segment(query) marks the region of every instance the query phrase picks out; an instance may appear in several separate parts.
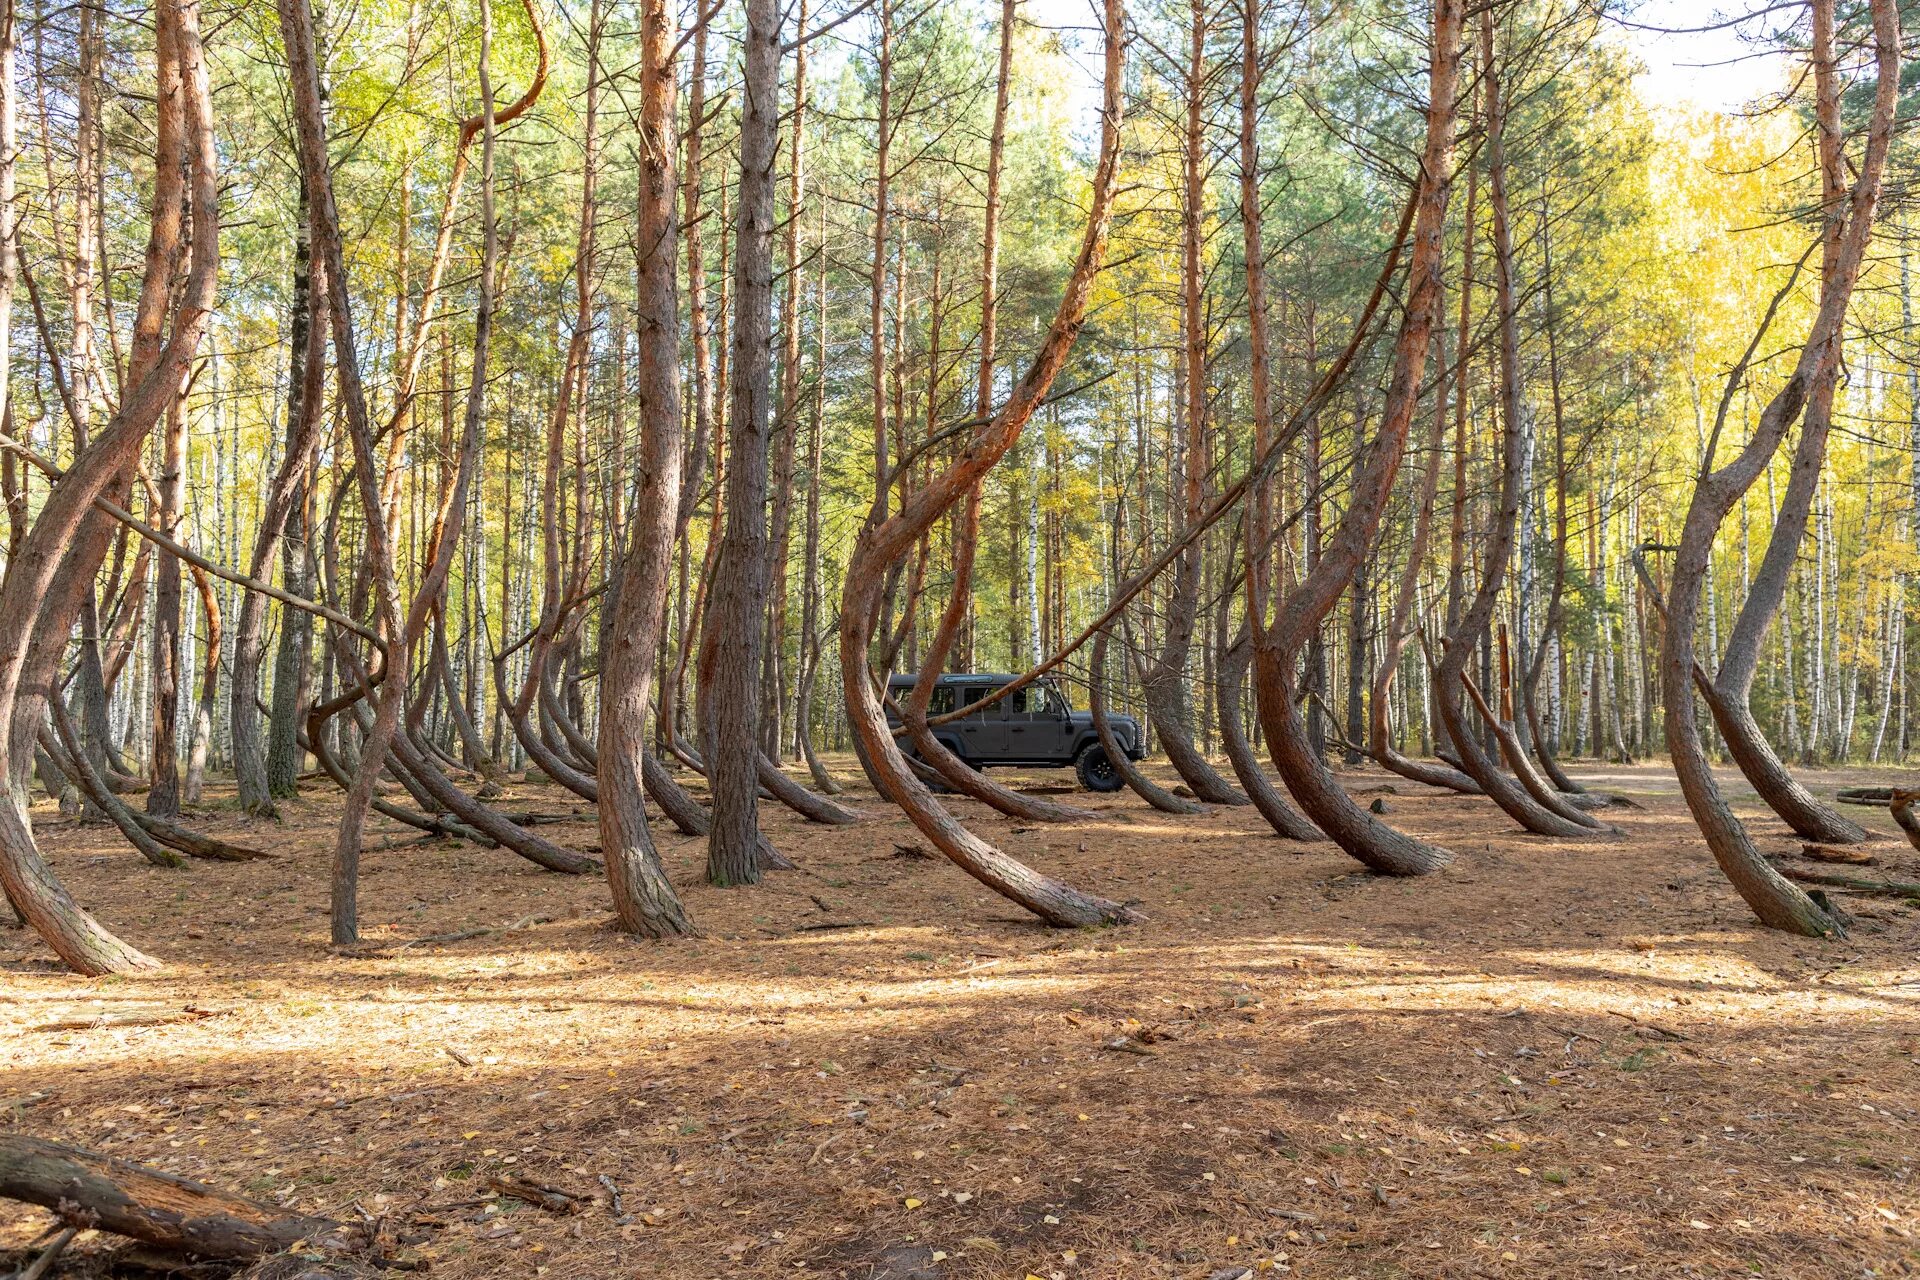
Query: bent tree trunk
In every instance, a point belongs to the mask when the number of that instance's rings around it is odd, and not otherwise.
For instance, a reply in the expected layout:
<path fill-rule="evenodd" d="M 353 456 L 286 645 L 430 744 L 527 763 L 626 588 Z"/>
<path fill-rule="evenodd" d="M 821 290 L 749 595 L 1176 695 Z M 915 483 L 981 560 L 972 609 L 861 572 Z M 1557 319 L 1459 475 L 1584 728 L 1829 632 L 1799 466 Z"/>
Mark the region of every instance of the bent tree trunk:
<path fill-rule="evenodd" d="M 1112 766 L 1134 792 L 1156 809 L 1178 815 L 1193 815 L 1207 812 L 1204 805 L 1169 792 L 1147 777 L 1127 756 L 1124 748 L 1112 728 L 1106 705 L 1106 660 L 1109 629 L 1103 628 L 1094 639 L 1089 661 L 1089 711 L 1101 749 Z"/>
<path fill-rule="evenodd" d="M 1819 800 L 1792 776 L 1751 713 L 1751 690 L 1764 638 L 1782 603 L 1805 534 L 1809 513 L 1824 465 L 1838 375 L 1837 357 L 1811 387 L 1788 480 L 1763 559 L 1733 626 L 1725 654 L 1711 679 L 1697 684 L 1732 757 L 1762 800 L 1803 839 L 1828 843 L 1858 843 L 1867 839 L 1867 831 Z M 1823 205 L 1828 211 L 1822 234 L 1822 276 L 1830 281 L 1836 268 L 1842 229 L 1840 213 L 1846 194 L 1837 102 L 1828 100 L 1840 92 L 1828 57 L 1825 74 L 1816 73 L 1821 123 L 1818 133 Z"/>
<path fill-rule="evenodd" d="M 0 806 L 0 890 L 64 962 L 83 974 L 98 975 L 153 966 L 158 962 L 110 933 L 79 906 L 41 858 L 27 813 L 27 786 L 44 698 L 24 677 L 49 680 L 75 617 L 63 607 L 50 616 L 44 610 L 57 573 L 90 584 L 104 554 L 104 540 L 79 537 L 95 512 L 93 502 L 133 468 L 140 450 L 180 385 L 209 320 L 218 266 L 218 182 L 210 92 L 195 0 L 164 0 L 155 8 L 156 68 L 155 179 L 151 196 L 150 235 L 123 398 L 112 418 L 51 490 L 31 530 L 20 540 L 0 589 L 0 766 L 5 766 L 8 797 Z M 190 207 L 192 224 L 186 280 L 176 291 L 172 277 L 184 209 Z M 85 545 L 91 562 L 73 564 L 67 550 Z"/>
<path fill-rule="evenodd" d="M 1517 310 L 1504 147 L 1505 102 L 1496 54 L 1492 12 L 1483 8 L 1479 17 L 1488 181 L 1498 330 L 1502 448 L 1500 493 L 1478 589 L 1469 607 L 1455 619 L 1434 678 L 1437 706 L 1463 769 L 1498 806 L 1530 833 L 1556 837 L 1590 836 L 1595 828 L 1543 807 L 1519 783 L 1502 772 L 1467 719 L 1461 697 L 1467 665 L 1477 639 L 1487 633 L 1510 564 L 1521 505 L 1524 438 L 1521 418 L 1528 411 L 1522 399 Z"/>
<path fill-rule="evenodd" d="M 1216 710 L 1223 745 L 1236 777 L 1253 805 L 1280 837 L 1305 842 L 1321 840 L 1323 834 L 1283 796 L 1268 776 L 1242 727 L 1244 678 L 1252 659 L 1251 631 L 1243 625 L 1240 635 L 1229 645 L 1226 641 L 1231 593 L 1222 592 L 1216 629 L 1222 646 L 1216 657 Z"/>
<path fill-rule="evenodd" d="M 1300 655 L 1359 568 L 1374 539 L 1402 460 L 1434 325 L 1442 302 L 1445 217 L 1450 192 L 1463 0 L 1436 0 L 1433 16 L 1427 129 L 1416 198 L 1404 313 L 1395 344 L 1391 380 L 1378 431 L 1356 475 L 1348 510 L 1317 563 L 1288 595 L 1271 624 L 1254 612 L 1257 706 L 1278 771 L 1304 812 L 1350 855 L 1382 874 L 1413 875 L 1434 871 L 1452 859 L 1447 851 L 1401 833 L 1356 805 L 1325 766 L 1300 716 L 1296 676 Z M 1270 554 L 1266 545 L 1249 545 L 1250 561 Z"/>
<path fill-rule="evenodd" d="M 957 522 L 952 527 L 952 573 L 949 599 L 920 662 L 920 674 L 900 713 L 917 756 L 948 786 L 1007 815 L 1029 821 L 1061 822 L 1092 816 L 1090 810 L 1022 794 L 970 767 L 935 736 L 926 721 L 933 690 L 959 635 L 972 617 L 972 581 L 980 533 L 981 487 L 977 482 L 965 495 Z M 1017 0 L 1001 0 L 996 101 L 989 147 L 980 295 L 979 363 L 976 371 L 975 413 L 989 414 L 993 400 L 997 334 L 998 258 L 1004 150 Z"/>
<path fill-rule="evenodd" d="M 1101 143 L 1085 234 L 1066 291 L 1029 370 L 991 420 L 970 439 L 956 462 L 916 491 L 891 518 L 882 505 L 860 533 L 846 572 L 841 599 L 841 665 L 850 726 L 885 795 L 896 800 L 914 823 L 945 854 L 976 879 L 1055 925 L 1077 926 L 1117 922 L 1132 918 L 1127 907 L 1080 891 L 1028 867 L 972 833 L 952 817 L 913 774 L 887 726 L 867 657 L 889 567 L 902 559 L 941 516 L 958 502 L 1015 443 L 1065 362 L 1082 327 L 1095 276 L 1103 263 L 1116 186 L 1125 58 L 1122 0 L 1106 0 L 1103 109 Z M 877 479 L 879 501 L 884 502 L 885 473 L 881 465 Z"/>
<path fill-rule="evenodd" d="M 1724 518 L 1762 472 L 1814 388 L 1838 357 L 1841 327 L 1870 237 L 1893 126 L 1900 64 L 1898 15 L 1892 0 L 1872 0 L 1877 77 L 1873 108 L 1857 176 L 1844 207 L 1844 224 L 1832 253 L 1824 259 L 1821 303 L 1790 376 L 1764 408 L 1747 445 L 1726 464 L 1715 467 L 1713 450 L 1747 361 L 1743 359 L 1730 378 L 1683 525 L 1668 595 L 1668 619 L 1659 668 L 1669 749 L 1687 804 L 1723 872 L 1764 925 L 1805 936 L 1826 936 L 1841 932 L 1841 922 L 1768 864 L 1720 792 L 1709 763 L 1694 709 L 1695 628 L 1715 536 Z M 1833 81 L 1833 0 L 1815 0 L 1812 59 L 1819 87 L 1820 130 L 1838 145 L 1840 122 L 1838 93 Z"/>
<path fill-rule="evenodd" d="M 408 653 L 397 579 L 382 506 L 372 431 L 360 365 L 335 196 L 309 0 L 279 0 L 279 17 L 287 59 L 302 170 L 308 191 L 313 245 L 329 284 L 328 307 L 340 392 L 353 449 L 354 467 L 363 508 L 368 570 L 372 578 L 380 631 L 388 639 L 384 657 L 387 678 L 378 692 L 372 731 L 364 739 L 335 840 L 330 908 L 332 941 L 343 944 L 357 940 L 357 873 L 363 822 L 374 798 L 377 779 L 385 763 L 409 682 Z"/>
<path fill-rule="evenodd" d="M 1384 768 L 1411 781 L 1468 794 L 1483 794 L 1482 788 L 1467 775 L 1444 764 L 1411 759 L 1394 747 L 1389 723 L 1390 693 L 1400 662 L 1419 625 L 1415 610 L 1418 584 L 1430 538 L 1448 406 L 1444 326 L 1435 325 L 1435 363 L 1440 372 L 1435 391 L 1435 419 L 1428 441 L 1428 460 L 1415 510 L 1415 523 L 1371 693 L 1368 754 Z"/>

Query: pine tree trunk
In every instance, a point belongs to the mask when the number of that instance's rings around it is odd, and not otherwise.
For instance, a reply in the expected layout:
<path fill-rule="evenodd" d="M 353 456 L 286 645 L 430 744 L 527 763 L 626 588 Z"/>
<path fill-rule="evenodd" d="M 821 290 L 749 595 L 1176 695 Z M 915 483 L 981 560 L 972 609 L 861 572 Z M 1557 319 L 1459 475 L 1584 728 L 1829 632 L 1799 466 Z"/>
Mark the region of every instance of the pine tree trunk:
<path fill-rule="evenodd" d="M 1377 431 L 1355 469 L 1348 510 L 1322 554 L 1278 607 L 1275 618 L 1255 631 L 1256 692 L 1261 721 L 1279 773 L 1305 814 L 1349 854 L 1382 874 L 1415 875 L 1438 869 L 1451 859 L 1447 851 L 1403 834 L 1357 806 L 1331 775 L 1301 716 L 1296 696 L 1298 659 L 1362 563 L 1376 535 L 1402 461 L 1431 340 L 1445 296 L 1443 279 L 1445 219 L 1451 185 L 1462 14 L 1462 0 L 1435 0 L 1430 59 L 1430 98 L 1420 180 L 1410 207 L 1412 243 L 1403 315 L 1394 348 L 1391 381 Z"/>
<path fill-rule="evenodd" d="M 1872 0 L 1878 68 L 1873 113 L 1857 177 L 1845 203 L 1829 215 L 1844 220 L 1833 252 L 1824 261 L 1821 303 L 1788 379 L 1766 404 L 1745 446 L 1725 464 L 1715 462 L 1718 423 L 1687 511 L 1668 592 L 1667 620 L 1660 672 L 1669 750 L 1687 803 L 1723 872 L 1765 925 L 1812 937 L 1838 932 L 1839 921 L 1768 864 L 1722 796 L 1710 768 L 1695 713 L 1695 631 L 1715 535 L 1725 517 L 1766 466 L 1792 424 L 1837 359 L 1847 304 L 1867 249 L 1892 130 L 1900 57 L 1897 9 L 1889 0 Z M 1820 127 L 1824 146 L 1839 147 L 1840 111 L 1833 50 L 1834 0 L 1815 0 L 1812 59 L 1818 88 Z"/>
<path fill-rule="evenodd" d="M 636 332 L 640 354 L 636 390 L 641 428 L 632 526 L 610 602 L 614 618 L 603 634 L 598 747 L 599 822 L 603 853 L 617 921 L 624 931 L 655 938 L 691 933 L 693 928 L 662 868 L 653 845 L 645 811 L 646 723 L 657 633 L 661 626 L 679 516 L 681 441 L 674 154 L 676 77 L 673 62 L 673 18 L 665 0 L 643 0 L 641 11 L 641 131 L 644 144 L 637 238 L 646 247 L 637 267 Z"/>
<path fill-rule="evenodd" d="M 88 976 L 151 967 L 153 959 L 116 937 L 83 910 L 41 859 L 27 815 L 27 787 L 45 696 L 75 616 L 72 593 L 53 591 L 56 575 L 89 585 L 104 555 L 105 540 L 81 537 L 97 499 L 134 465 L 142 446 L 174 397 L 208 323 L 219 259 L 217 179 L 210 94 L 194 0 L 164 0 L 155 8 L 157 103 L 150 235 L 123 396 L 115 414 L 54 487 L 0 582 L 0 761 L 5 767 L 9 803 L 0 804 L 0 891 L 67 965 Z M 183 287 L 172 287 L 183 210 L 192 208 L 191 252 Z M 190 173 L 191 205 L 184 190 Z"/>
<path fill-rule="evenodd" d="M 300 553 L 309 460 L 321 421 L 326 325 L 314 323 L 325 303 L 325 282 L 314 278 L 306 197 L 302 191 L 296 233 L 288 346 L 289 360 L 284 453 L 265 498 L 249 567 L 250 576 L 266 578 L 287 534 L 283 578 L 289 590 L 304 595 L 304 558 Z M 256 700 L 266 621 L 266 597 L 248 592 L 235 625 L 230 705 L 234 765 L 241 809 L 255 815 L 272 815 L 276 792 L 270 766 L 272 758 L 261 744 Z M 275 718 L 268 735 L 278 744 L 283 679 L 296 691 L 306 664 L 304 643 L 297 654 L 288 652 L 309 626 L 300 610 L 283 610 L 281 649 L 286 661 L 275 663 Z M 292 728 L 292 714 L 286 714 L 286 727 Z"/>
<path fill-rule="evenodd" d="M 735 214 L 734 301 L 728 431 L 727 513 L 703 626 L 698 669 L 702 739 L 711 793 L 708 878 L 719 885 L 755 884 L 761 873 L 758 803 L 761 750 L 758 701 L 765 646 L 764 603 L 768 577 L 767 474 L 771 397 L 772 251 L 779 110 L 780 21 L 776 0 L 748 0 L 739 142 L 740 174 Z"/>

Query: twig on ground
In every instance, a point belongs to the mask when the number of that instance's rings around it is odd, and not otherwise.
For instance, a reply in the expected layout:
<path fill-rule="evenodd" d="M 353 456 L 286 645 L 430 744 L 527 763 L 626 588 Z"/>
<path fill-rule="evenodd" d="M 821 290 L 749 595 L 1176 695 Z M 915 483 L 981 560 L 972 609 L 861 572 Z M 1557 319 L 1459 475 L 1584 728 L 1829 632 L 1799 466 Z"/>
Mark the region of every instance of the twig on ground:
<path fill-rule="evenodd" d="M 27 1028 L 33 1032 L 45 1032 L 158 1026 L 202 1020 L 231 1014 L 231 1009 L 205 1009 L 189 1006 L 179 1010 L 132 1010 L 105 1012 L 89 1016 L 54 1020 Z"/>
<path fill-rule="evenodd" d="M 78 1234 L 78 1228 L 70 1227 L 61 1231 L 38 1257 L 29 1266 L 19 1273 L 19 1280 L 37 1280 L 46 1275 L 59 1256 Z"/>
<path fill-rule="evenodd" d="M 581 1198 L 557 1188 L 510 1176 L 489 1177 L 488 1185 L 500 1194 L 554 1213 L 571 1215 L 584 1212 L 584 1205 Z"/>

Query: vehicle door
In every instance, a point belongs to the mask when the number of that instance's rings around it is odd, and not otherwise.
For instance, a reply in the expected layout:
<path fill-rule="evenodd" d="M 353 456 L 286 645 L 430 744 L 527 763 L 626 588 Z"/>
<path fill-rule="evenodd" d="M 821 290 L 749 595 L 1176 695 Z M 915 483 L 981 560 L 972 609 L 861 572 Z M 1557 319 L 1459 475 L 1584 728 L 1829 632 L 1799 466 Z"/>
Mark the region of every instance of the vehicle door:
<path fill-rule="evenodd" d="M 1068 721 L 1063 701 L 1055 690 L 1045 684 L 1035 684 L 1016 691 L 1003 700 L 1007 707 L 1008 758 L 1016 760 L 1040 762 L 1058 761 L 1064 758 L 1069 745 L 1065 740 L 1068 729 Z"/>
<path fill-rule="evenodd" d="M 1007 749 L 1007 726 L 1003 700 L 955 722 L 968 757 L 977 760 L 997 761 L 1005 757 Z M 964 707 L 983 699 L 994 686 L 983 683 L 955 686 L 957 705 Z"/>

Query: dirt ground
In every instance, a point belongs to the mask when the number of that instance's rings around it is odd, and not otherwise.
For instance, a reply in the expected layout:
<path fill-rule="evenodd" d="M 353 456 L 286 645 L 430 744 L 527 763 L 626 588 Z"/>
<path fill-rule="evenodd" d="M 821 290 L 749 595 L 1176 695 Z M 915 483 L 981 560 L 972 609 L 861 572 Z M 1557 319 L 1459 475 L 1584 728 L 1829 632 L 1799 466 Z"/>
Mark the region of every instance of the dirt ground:
<path fill-rule="evenodd" d="M 612 934 L 601 881 L 548 874 L 505 853 L 458 845 L 395 845 L 365 859 L 363 954 L 328 951 L 326 861 L 337 800 L 318 788 L 280 823 L 242 823 L 216 804 L 204 823 L 282 855 L 271 862 L 156 870 L 105 830 L 43 817 L 44 846 L 69 887 L 115 929 L 171 962 L 161 975 L 91 981 L 64 974 L 30 933 L 0 927 L 0 1122 L 318 1213 L 387 1215 L 424 1238 L 412 1250 L 442 1278 L 828 1276 L 906 1280 L 1144 1277 L 1886 1276 L 1920 1273 L 1920 903 L 1847 897 L 1857 923 L 1844 942 L 1808 942 L 1759 930 L 1712 864 L 1665 772 L 1638 766 L 1574 771 L 1646 806 L 1608 811 L 1625 833 L 1585 843 L 1521 837 L 1492 805 L 1395 783 L 1390 818 L 1458 854 L 1453 868 L 1417 882 L 1372 878 L 1334 849 L 1275 840 L 1247 808 L 1172 819 L 1128 796 L 1091 798 L 1101 816 L 1072 826 L 1023 826 L 956 803 L 975 828 L 1048 871 L 1141 908 L 1145 922 L 1103 931 L 1053 932 L 922 850 L 918 833 L 861 787 L 850 792 L 868 820 L 837 830 L 769 811 L 769 831 L 803 868 L 733 891 L 702 885 L 703 842 L 666 834 L 662 851 L 704 937 L 657 945 Z M 589 809 L 553 787 L 519 786 L 510 806 L 576 818 L 544 831 L 581 848 L 597 840 Z M 508 1173 L 592 1199 L 571 1216 L 488 1195 L 487 1178 Z M 193 1008 L 212 1015 L 165 1026 L 43 1029 L 107 1013 Z M 0 1248 L 21 1248 L 49 1224 L 45 1213 L 0 1201 Z M 1920 856 L 1890 838 L 1867 873 L 1920 880 Z M 1811 774 L 1816 791 L 1891 775 Z M 1769 849 L 1797 848 L 1777 822 L 1755 824 Z M 64 1275 L 112 1242 L 83 1235 Z M 492 927 L 488 934 L 406 948 L 409 940 Z"/>

